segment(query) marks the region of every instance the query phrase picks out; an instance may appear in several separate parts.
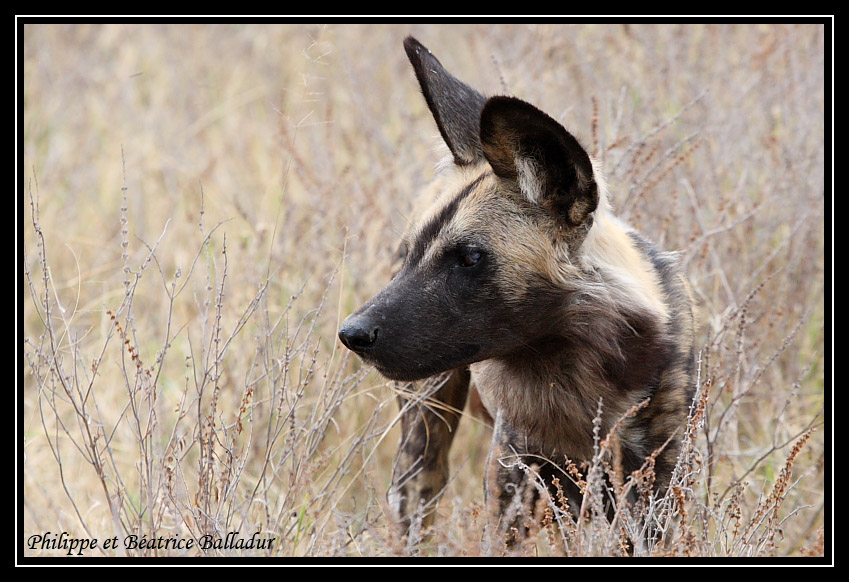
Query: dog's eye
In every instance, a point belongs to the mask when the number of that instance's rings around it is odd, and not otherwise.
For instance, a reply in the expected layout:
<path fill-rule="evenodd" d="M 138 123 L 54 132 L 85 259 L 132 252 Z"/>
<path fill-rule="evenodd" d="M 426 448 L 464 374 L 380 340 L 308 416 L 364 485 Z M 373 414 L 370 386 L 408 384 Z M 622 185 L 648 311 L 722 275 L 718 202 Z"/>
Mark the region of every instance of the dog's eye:
<path fill-rule="evenodd" d="M 458 265 L 462 267 L 471 267 L 477 264 L 481 260 L 482 255 L 480 251 L 476 249 L 463 249 L 460 253 L 458 257 Z"/>

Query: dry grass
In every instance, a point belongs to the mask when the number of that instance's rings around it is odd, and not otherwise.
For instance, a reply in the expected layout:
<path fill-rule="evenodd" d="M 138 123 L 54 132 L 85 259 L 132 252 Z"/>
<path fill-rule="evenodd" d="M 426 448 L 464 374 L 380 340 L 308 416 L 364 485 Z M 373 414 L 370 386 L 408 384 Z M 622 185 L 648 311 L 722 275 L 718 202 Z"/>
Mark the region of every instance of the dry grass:
<path fill-rule="evenodd" d="M 387 281 L 387 264 L 419 189 L 431 175 L 436 132 L 400 45 L 405 34 L 417 35 L 456 75 L 489 94 L 507 91 L 539 105 L 572 130 L 604 160 L 616 210 L 667 249 L 680 248 L 704 315 L 699 394 L 675 482 L 666 499 L 620 510 L 611 524 L 592 509 L 601 473 L 616 470 L 603 454 L 610 441 L 599 435 L 599 456 L 586 473 L 586 519 L 575 520 L 556 498 L 536 508 L 542 524 L 529 542 L 508 552 L 524 555 L 620 555 L 641 516 L 651 516 L 663 539 L 635 554 L 705 556 L 829 556 L 825 524 L 824 343 L 824 31 L 822 25 L 441 25 L 97 26 L 35 24 L 23 28 L 23 184 L 18 198 L 23 236 L 23 388 L 18 443 L 23 453 L 23 536 L 67 531 L 69 538 L 100 540 L 83 555 L 182 556 L 200 553 L 194 548 L 126 548 L 125 537 L 187 541 L 234 532 L 276 538 L 270 549 L 210 549 L 208 555 L 335 556 L 476 556 L 508 553 L 489 522 L 481 482 L 489 429 L 471 418 L 462 423 L 451 455 L 455 474 L 439 506 L 438 529 L 418 544 L 401 542 L 392 530 L 384 498 L 391 472 L 398 409 L 390 386 L 347 354 L 336 341 L 337 322 Z M 617 497 L 651 475 L 613 476 Z M 67 550 L 23 547 L 25 556 L 65 555 Z M 102 548 L 114 536 L 117 548 Z"/>

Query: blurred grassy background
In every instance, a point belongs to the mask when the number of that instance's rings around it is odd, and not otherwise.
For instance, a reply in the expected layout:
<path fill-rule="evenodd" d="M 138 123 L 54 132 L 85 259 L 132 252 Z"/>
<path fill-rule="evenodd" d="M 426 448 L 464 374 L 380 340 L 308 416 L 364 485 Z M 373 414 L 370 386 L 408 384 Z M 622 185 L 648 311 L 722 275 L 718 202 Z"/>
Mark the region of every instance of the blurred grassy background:
<path fill-rule="evenodd" d="M 824 297 L 824 33 L 822 25 L 554 25 L 163 25 L 60 25 L 33 23 L 24 26 L 23 249 L 37 298 L 24 297 L 25 369 L 23 418 L 25 534 L 56 530 L 103 538 L 140 527 L 163 536 L 203 529 L 194 510 L 204 410 L 212 410 L 220 448 L 244 462 L 232 489 L 219 478 L 220 527 L 269 532 L 282 540 L 273 555 L 395 554 L 383 505 L 397 433 L 388 428 L 397 410 L 390 387 L 373 372 L 363 378 L 336 340 L 337 323 L 387 282 L 389 261 L 418 191 L 432 175 L 437 134 L 400 43 L 408 33 L 418 37 L 457 76 L 487 94 L 510 93 L 538 105 L 570 129 L 605 160 L 614 208 L 666 249 L 680 249 L 705 316 L 703 380 L 710 382 L 713 409 L 703 439 L 705 485 L 693 498 L 707 508 L 724 506 L 719 494 L 745 479 L 743 519 L 757 519 L 757 506 L 775 484 L 794 436 L 822 421 Z M 781 510 L 792 514 L 767 554 L 816 553 L 823 517 L 823 434 L 818 430 L 793 462 L 794 483 Z M 480 503 L 488 430 L 478 422 L 463 422 L 451 457 L 457 472 L 441 505 L 442 524 L 454 513 L 451 536 L 435 552 L 447 555 L 480 551 L 479 535 L 455 513 Z M 100 476 L 72 441 L 85 441 L 59 375 L 71 376 L 102 428 L 112 454 Z M 155 420 L 147 432 L 129 421 L 141 386 Z M 217 303 L 224 335 L 239 329 L 220 356 L 209 357 Z M 705 529 L 701 555 L 731 555 L 716 528 Z M 28 192 L 36 199 L 47 259 L 40 259 Z M 128 359 L 134 354 L 157 378 L 145 385 Z M 44 300 L 51 302 L 52 347 L 45 333 Z M 255 439 L 233 430 L 236 416 L 251 424 Z M 188 284 L 184 293 L 170 302 L 171 281 Z M 201 390 L 211 365 L 216 392 Z M 126 218 L 127 259 L 122 258 L 122 213 Z M 125 279 L 141 274 L 127 302 Z M 211 471 L 226 473 L 227 461 L 218 455 Z M 120 314 L 121 341 L 107 311 Z M 49 268 L 49 287 L 41 285 L 44 264 Z M 168 498 L 168 478 L 181 483 Z M 156 242 L 155 260 L 141 268 Z"/>

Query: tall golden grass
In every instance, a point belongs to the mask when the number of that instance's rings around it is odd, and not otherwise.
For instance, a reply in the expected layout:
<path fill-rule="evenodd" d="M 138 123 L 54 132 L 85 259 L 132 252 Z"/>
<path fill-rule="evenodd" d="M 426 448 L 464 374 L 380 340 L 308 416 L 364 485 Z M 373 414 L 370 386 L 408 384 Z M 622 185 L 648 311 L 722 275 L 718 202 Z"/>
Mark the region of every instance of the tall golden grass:
<path fill-rule="evenodd" d="M 664 542 L 633 553 L 703 557 L 819 556 L 826 552 L 824 329 L 824 62 L 825 32 L 822 24 L 272 25 L 57 25 L 34 22 L 23 26 L 23 141 L 19 228 L 23 231 L 23 392 L 18 436 L 23 468 L 23 556 L 66 556 L 55 535 L 98 541 L 98 547 L 74 552 L 92 556 L 376 556 L 621 555 L 621 526 L 592 515 L 576 522 L 552 499 L 536 537 L 510 550 L 494 536 L 480 485 L 490 428 L 470 417 L 462 422 L 452 451 L 453 475 L 439 505 L 436 531 L 403 541 L 393 529 L 385 498 L 398 431 L 392 386 L 348 355 L 335 338 L 338 321 L 382 286 L 396 242 L 420 189 L 432 174 L 436 131 L 400 45 L 407 33 L 417 36 L 457 76 L 489 94 L 511 92 L 556 116 L 604 161 L 616 212 L 666 249 L 679 249 L 703 312 L 699 392 L 675 486 L 653 515 L 664 518 Z M 186 548 L 185 541 L 231 533 L 275 539 L 269 548 Z M 129 535 L 155 543 L 128 548 Z M 49 543 L 25 543 L 39 534 Z"/>

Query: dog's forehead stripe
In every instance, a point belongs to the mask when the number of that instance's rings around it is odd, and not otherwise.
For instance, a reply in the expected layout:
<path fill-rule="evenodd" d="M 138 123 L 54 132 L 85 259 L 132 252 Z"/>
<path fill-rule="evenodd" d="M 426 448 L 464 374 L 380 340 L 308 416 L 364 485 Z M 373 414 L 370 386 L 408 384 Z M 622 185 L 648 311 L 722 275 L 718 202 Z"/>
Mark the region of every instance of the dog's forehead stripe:
<path fill-rule="evenodd" d="M 421 228 L 411 248 L 409 258 L 410 264 L 416 264 L 421 260 L 430 244 L 435 240 L 445 225 L 453 218 L 457 211 L 461 202 L 470 194 L 481 181 L 485 174 L 483 174 L 468 184 L 447 204 Z"/>

